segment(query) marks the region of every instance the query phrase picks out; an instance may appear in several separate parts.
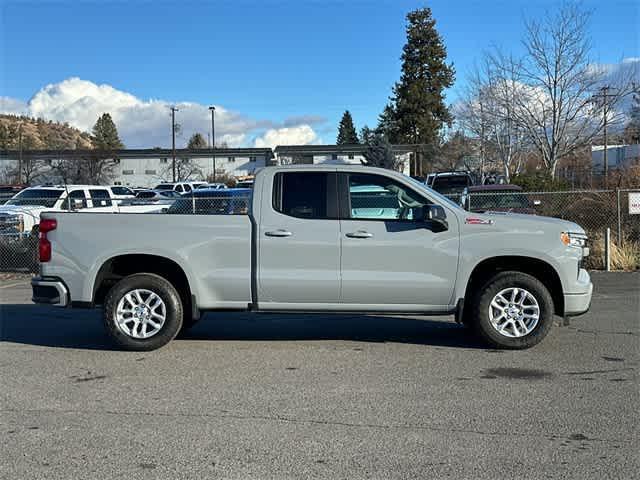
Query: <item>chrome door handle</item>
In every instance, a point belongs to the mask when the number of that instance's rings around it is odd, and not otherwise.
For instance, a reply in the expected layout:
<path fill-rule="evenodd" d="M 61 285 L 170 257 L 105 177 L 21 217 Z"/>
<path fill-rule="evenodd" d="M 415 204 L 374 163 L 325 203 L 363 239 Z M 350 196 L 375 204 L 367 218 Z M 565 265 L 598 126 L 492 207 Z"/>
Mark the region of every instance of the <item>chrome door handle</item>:
<path fill-rule="evenodd" d="M 266 236 L 275 237 L 288 237 L 292 235 L 292 232 L 284 230 L 285 229 L 279 229 L 277 230 L 264 232 Z"/>
<path fill-rule="evenodd" d="M 373 234 L 363 230 L 359 230 L 355 232 L 346 233 L 346 236 L 350 238 L 360 238 L 364 239 L 365 238 L 369 238 L 373 237 Z"/>

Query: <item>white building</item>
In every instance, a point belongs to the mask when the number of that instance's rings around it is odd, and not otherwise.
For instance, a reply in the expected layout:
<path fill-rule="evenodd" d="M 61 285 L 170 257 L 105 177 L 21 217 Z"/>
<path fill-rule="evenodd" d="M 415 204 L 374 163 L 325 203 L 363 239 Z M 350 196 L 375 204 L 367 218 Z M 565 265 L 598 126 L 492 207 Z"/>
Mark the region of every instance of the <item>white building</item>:
<path fill-rule="evenodd" d="M 212 178 L 215 164 L 216 175 L 225 175 L 241 178 L 254 175 L 256 171 L 272 163 L 273 153 L 270 148 L 216 148 L 215 152 L 211 149 L 194 150 L 176 149 L 176 179 L 181 180 L 203 181 Z M 119 185 L 152 187 L 164 181 L 173 181 L 173 154 L 171 149 L 128 149 L 116 152 L 114 156 L 115 160 L 112 182 Z M 38 183 L 50 182 L 57 183 L 63 181 L 53 166 L 62 159 L 89 158 L 95 151 L 72 150 L 62 151 L 40 150 L 36 151 L 22 151 L 22 157 L 25 162 L 38 161 Z M 6 172 L 16 171 L 20 155 L 17 151 L 1 151 L 0 156 L 0 178 L 7 177 Z M 4 179 L 8 182 L 16 180 Z"/>
<path fill-rule="evenodd" d="M 183 180 L 204 181 L 213 177 L 214 163 L 216 175 L 241 178 L 255 175 L 256 171 L 272 163 L 273 154 L 270 148 L 228 148 L 224 149 L 215 149 L 215 156 L 213 149 L 191 150 L 176 150 L 176 176 Z M 153 186 L 163 181 L 172 181 L 173 175 L 173 158 L 171 150 L 146 150 L 142 151 L 122 151 L 115 169 L 114 183 L 123 185 L 148 187 Z"/>
<path fill-rule="evenodd" d="M 607 163 L 609 171 L 627 168 L 640 165 L 640 145 L 636 144 L 632 145 L 607 145 Z M 598 146 L 592 146 L 592 168 L 595 173 L 604 173 L 604 146 L 600 145 Z"/>
<path fill-rule="evenodd" d="M 363 153 L 367 150 L 367 145 L 292 145 L 290 146 L 278 146 L 274 149 L 275 157 L 275 163 L 279 165 L 294 164 L 329 164 L 333 163 L 342 164 L 346 163 L 351 164 L 362 164 L 365 158 Z M 391 145 L 396 157 L 401 163 L 400 171 L 408 175 L 419 175 L 415 159 L 417 149 L 415 145 Z"/>
<path fill-rule="evenodd" d="M 215 159 L 215 171 L 218 176 L 227 175 L 241 179 L 253 176 L 259 169 L 276 164 L 319 164 L 344 163 L 361 164 L 364 159 L 365 145 L 294 145 L 290 146 L 277 146 L 273 151 L 269 148 L 224 148 L 192 150 L 184 149 L 176 149 L 176 180 L 202 181 L 212 179 Z M 115 163 L 111 183 L 135 187 L 153 187 L 159 183 L 173 180 L 173 153 L 171 149 L 125 149 L 114 152 Z M 97 153 L 92 150 L 67 150 L 63 151 L 45 150 L 22 151 L 24 161 L 38 161 L 38 176 L 34 179 L 38 183 L 60 183 L 62 179 L 54 166 L 62 160 L 90 158 Z M 420 146 L 412 145 L 392 145 L 393 150 L 401 166 L 400 171 L 408 175 L 420 175 L 420 162 L 416 161 L 420 151 Z M 19 151 L 0 151 L 0 178 L 0 182 L 14 182 L 4 172 L 15 171 L 18 164 Z"/>

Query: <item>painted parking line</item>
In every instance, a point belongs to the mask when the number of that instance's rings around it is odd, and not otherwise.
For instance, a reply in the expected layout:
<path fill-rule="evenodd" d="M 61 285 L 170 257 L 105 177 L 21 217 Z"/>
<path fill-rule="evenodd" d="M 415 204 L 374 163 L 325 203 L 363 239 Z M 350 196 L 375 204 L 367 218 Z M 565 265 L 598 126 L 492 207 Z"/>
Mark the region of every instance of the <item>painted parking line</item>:
<path fill-rule="evenodd" d="M 5 285 L 0 285 L 0 289 L 5 289 L 20 286 L 28 286 L 31 284 L 28 282 L 21 281 L 23 282 L 19 282 Z"/>

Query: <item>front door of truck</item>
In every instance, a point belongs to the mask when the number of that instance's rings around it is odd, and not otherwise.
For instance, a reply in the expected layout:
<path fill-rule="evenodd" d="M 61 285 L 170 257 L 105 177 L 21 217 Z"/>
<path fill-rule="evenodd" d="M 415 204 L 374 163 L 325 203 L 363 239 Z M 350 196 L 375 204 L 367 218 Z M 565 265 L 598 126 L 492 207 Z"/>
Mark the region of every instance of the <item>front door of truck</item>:
<path fill-rule="evenodd" d="M 339 221 L 337 217 L 337 177 L 335 171 L 292 171 L 278 172 L 271 181 L 262 186 L 269 191 L 262 194 L 263 201 L 257 234 L 258 246 L 258 302 L 261 309 L 295 308 L 312 309 L 339 303 L 340 293 L 340 246 Z"/>
<path fill-rule="evenodd" d="M 447 231 L 423 218 L 424 213 L 434 202 L 421 192 L 382 174 L 340 173 L 339 185 L 341 208 L 341 254 L 342 304 L 351 308 L 361 304 L 365 308 L 371 309 L 412 311 L 437 310 L 451 302 L 456 276 L 459 243 L 457 222 L 454 216 L 450 214 Z"/>

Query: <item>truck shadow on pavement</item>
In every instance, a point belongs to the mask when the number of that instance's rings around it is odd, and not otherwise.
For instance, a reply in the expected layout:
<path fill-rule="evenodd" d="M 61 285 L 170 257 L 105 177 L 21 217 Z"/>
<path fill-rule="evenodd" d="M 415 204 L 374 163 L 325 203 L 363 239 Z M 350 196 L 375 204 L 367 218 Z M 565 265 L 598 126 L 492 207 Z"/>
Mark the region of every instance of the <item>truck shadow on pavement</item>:
<path fill-rule="evenodd" d="M 457 348 L 488 348 L 464 329 L 446 317 L 437 318 L 370 315 L 280 314 L 208 313 L 189 331 L 179 336 L 174 342 L 189 341 L 319 341 L 326 340 L 383 343 L 387 342 Z M 102 350 L 119 350 L 112 342 L 102 326 L 101 313 L 97 310 L 69 310 L 25 304 L 0 304 L 0 340 L 22 344 L 61 348 L 72 348 Z"/>

